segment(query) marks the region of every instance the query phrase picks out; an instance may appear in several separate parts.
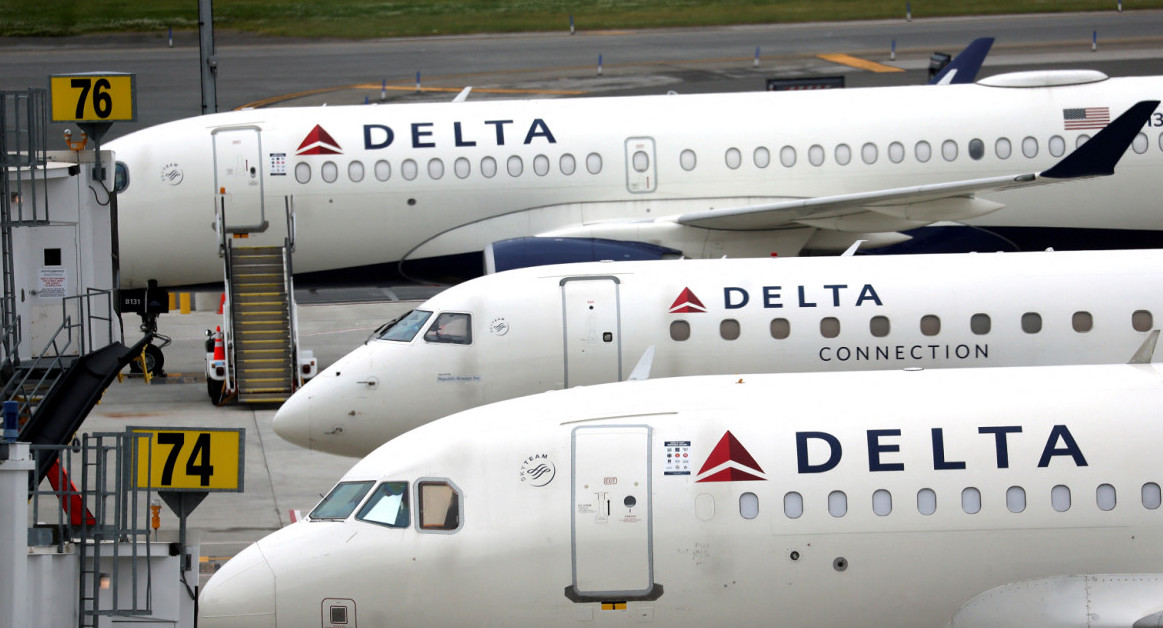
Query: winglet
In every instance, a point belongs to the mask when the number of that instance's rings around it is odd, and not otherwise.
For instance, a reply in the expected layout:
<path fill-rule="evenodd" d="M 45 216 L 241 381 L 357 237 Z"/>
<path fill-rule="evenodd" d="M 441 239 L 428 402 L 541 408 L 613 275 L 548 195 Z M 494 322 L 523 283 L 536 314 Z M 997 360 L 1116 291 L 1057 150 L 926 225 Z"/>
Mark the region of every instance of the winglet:
<path fill-rule="evenodd" d="M 1065 179 L 1082 177 L 1107 176 L 1114 173 L 1114 168 L 1160 103 L 1158 100 L 1138 102 L 1100 131 L 1093 137 L 1049 169 L 1040 173 L 1041 177 Z"/>
<path fill-rule="evenodd" d="M 466 101 L 472 89 L 472 86 L 467 86 L 461 90 L 453 100 L 452 102 L 457 103 Z"/>
<path fill-rule="evenodd" d="M 854 256 L 857 251 L 863 243 L 868 241 L 864 239 L 859 239 L 854 242 L 842 253 L 840 257 L 845 257 Z"/>
<path fill-rule="evenodd" d="M 996 39 L 987 37 L 975 39 L 940 72 L 930 80 L 929 84 L 934 85 L 961 84 L 973 83 L 985 59 L 993 44 Z"/>
<path fill-rule="evenodd" d="M 645 350 L 642 356 L 627 379 L 627 381 L 646 380 L 650 378 L 650 372 L 655 351 L 655 346 L 652 345 Z"/>
<path fill-rule="evenodd" d="M 1151 364 L 1153 356 L 1160 333 L 1157 329 L 1151 332 L 1140 347 L 1130 359 L 1128 364 Z"/>

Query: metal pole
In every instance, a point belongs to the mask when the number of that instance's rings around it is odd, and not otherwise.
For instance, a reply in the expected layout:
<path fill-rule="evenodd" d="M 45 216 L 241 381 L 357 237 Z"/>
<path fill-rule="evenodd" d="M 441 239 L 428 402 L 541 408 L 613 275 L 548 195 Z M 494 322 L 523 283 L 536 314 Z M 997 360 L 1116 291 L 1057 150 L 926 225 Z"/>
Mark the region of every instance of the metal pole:
<path fill-rule="evenodd" d="M 202 114 L 217 113 L 216 82 L 217 60 L 215 52 L 213 31 L 212 0 L 199 0 L 199 31 L 201 80 L 202 94 Z"/>

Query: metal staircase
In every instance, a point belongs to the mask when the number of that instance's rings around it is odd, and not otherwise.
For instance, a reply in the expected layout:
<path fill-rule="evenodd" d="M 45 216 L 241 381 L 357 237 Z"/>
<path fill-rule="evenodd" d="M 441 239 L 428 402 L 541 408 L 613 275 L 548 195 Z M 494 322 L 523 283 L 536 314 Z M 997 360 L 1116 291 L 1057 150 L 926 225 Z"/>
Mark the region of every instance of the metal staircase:
<path fill-rule="evenodd" d="M 235 372 L 239 402 L 247 403 L 282 402 L 290 396 L 294 389 L 295 360 L 292 327 L 292 309 L 287 279 L 289 273 L 285 247 L 234 247 L 229 249 L 230 287 Z"/>

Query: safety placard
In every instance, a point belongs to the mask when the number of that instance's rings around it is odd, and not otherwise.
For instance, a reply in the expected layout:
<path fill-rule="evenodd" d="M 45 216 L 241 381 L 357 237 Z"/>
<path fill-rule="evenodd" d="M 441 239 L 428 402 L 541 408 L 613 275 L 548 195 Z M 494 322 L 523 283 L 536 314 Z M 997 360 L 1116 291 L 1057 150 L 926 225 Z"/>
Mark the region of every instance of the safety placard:
<path fill-rule="evenodd" d="M 244 445 L 245 428 L 166 428 L 128 427 L 133 445 L 134 484 L 136 488 L 169 491 L 200 491 L 239 492 L 243 491 Z"/>
<path fill-rule="evenodd" d="M 81 74 L 53 75 L 49 77 L 52 122 L 101 122 L 132 121 L 136 120 L 136 83 L 134 74 L 120 73 L 85 73 Z"/>

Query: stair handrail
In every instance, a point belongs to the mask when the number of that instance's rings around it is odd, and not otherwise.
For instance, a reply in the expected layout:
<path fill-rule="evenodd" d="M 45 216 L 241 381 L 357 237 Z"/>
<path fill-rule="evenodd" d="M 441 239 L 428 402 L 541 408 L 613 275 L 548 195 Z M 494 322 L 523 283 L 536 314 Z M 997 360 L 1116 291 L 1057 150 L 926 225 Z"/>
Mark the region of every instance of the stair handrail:
<path fill-rule="evenodd" d="M 296 305 L 294 297 L 294 287 L 292 258 L 295 246 L 295 234 L 296 226 L 293 195 L 287 195 L 285 199 L 285 208 L 287 223 L 287 235 L 284 241 L 283 255 L 284 261 L 284 286 L 287 296 L 288 312 L 290 331 L 290 359 L 292 371 L 292 391 L 302 386 L 302 377 L 297 358 L 299 342 L 296 315 Z"/>
<path fill-rule="evenodd" d="M 233 353 L 233 335 L 232 322 L 230 314 L 233 306 L 232 285 L 231 279 L 233 270 L 232 257 L 232 240 L 228 235 L 225 225 L 225 199 L 220 195 L 219 202 L 216 206 L 215 226 L 219 240 L 219 255 L 223 260 L 224 294 L 224 301 L 222 305 L 224 358 L 227 375 L 227 384 L 236 380 L 230 375 L 234 368 L 232 357 Z"/>

